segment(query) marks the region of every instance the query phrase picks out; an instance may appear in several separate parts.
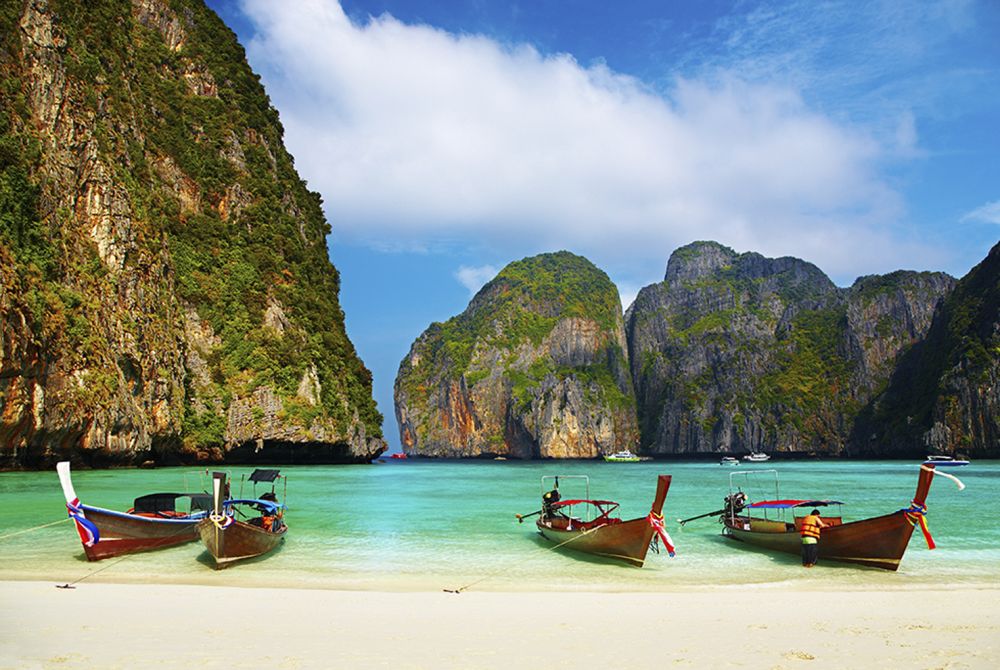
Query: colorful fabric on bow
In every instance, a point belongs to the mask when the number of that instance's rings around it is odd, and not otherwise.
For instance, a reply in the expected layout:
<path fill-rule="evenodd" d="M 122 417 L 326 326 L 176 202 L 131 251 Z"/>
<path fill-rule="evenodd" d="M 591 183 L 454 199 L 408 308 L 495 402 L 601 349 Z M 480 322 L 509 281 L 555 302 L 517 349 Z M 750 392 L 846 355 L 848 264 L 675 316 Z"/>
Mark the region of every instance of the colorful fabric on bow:
<path fill-rule="evenodd" d="M 665 528 L 662 514 L 658 514 L 651 512 L 646 518 L 664 545 L 670 557 L 675 557 L 675 548 L 670 537 Z"/>
<path fill-rule="evenodd" d="M 914 526 L 919 524 L 929 550 L 935 549 L 936 545 L 930 533 L 926 519 L 926 513 L 927 509 L 926 505 L 916 503 L 912 502 L 910 507 L 903 511 L 906 519 Z"/>
<path fill-rule="evenodd" d="M 221 530 L 225 529 L 233 523 L 234 519 L 230 516 L 224 514 L 222 515 L 215 515 L 214 513 L 209 515 L 209 518 L 215 526 Z"/>
<path fill-rule="evenodd" d="M 74 520 L 77 531 L 84 545 L 90 547 L 100 541 L 100 535 L 99 530 L 93 522 L 85 518 L 84 513 L 78 498 L 74 498 L 71 502 L 67 504 L 68 516 Z"/>

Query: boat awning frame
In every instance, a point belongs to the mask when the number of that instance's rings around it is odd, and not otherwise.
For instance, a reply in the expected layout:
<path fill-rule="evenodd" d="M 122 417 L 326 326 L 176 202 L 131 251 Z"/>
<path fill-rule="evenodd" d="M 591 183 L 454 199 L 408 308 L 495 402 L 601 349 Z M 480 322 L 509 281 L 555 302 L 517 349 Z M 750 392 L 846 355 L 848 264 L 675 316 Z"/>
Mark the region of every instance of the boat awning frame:
<path fill-rule="evenodd" d="M 561 500 L 552 504 L 552 507 L 570 506 L 580 504 L 589 504 L 597 506 L 618 506 L 619 503 L 612 501 L 600 500 L 578 499 L 571 499 L 569 500 Z"/>
<path fill-rule="evenodd" d="M 834 505 L 843 505 L 843 502 L 834 500 L 772 500 L 770 501 L 760 501 L 746 505 L 746 509 L 783 509 L 809 507 L 822 507 Z"/>
<path fill-rule="evenodd" d="M 285 508 L 285 505 L 271 501 L 258 499 L 232 499 L 223 501 L 223 506 L 227 507 L 238 504 L 251 505 L 259 508 L 267 512 L 276 513 L 277 510 Z"/>

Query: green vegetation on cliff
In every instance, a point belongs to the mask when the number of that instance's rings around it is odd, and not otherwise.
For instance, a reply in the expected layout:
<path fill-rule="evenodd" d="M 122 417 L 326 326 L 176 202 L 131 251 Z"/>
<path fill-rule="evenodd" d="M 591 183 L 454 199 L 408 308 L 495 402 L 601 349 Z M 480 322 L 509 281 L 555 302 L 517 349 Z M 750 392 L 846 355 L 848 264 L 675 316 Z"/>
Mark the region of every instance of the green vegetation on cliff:
<path fill-rule="evenodd" d="M 854 413 L 858 410 L 851 401 L 850 386 L 851 365 L 844 355 L 841 344 L 844 339 L 847 325 L 845 307 L 839 306 L 833 308 L 800 312 L 793 321 L 789 334 L 776 340 L 775 368 L 760 379 L 760 393 L 757 409 L 771 412 L 775 423 L 771 427 L 777 435 L 782 422 L 789 422 L 811 442 L 817 443 L 834 437 L 817 419 L 821 413 L 834 414 Z"/>
<path fill-rule="evenodd" d="M 928 327 L 935 304 L 951 288 L 953 280 L 942 273 L 895 272 L 885 276 L 862 277 L 851 289 L 838 289 L 816 266 L 790 257 L 769 259 L 755 253 L 739 253 L 713 242 L 696 242 L 676 250 L 669 260 L 665 281 L 642 290 L 629 314 L 628 332 L 633 378 L 644 445 L 652 445 L 652 450 L 672 453 L 757 450 L 806 451 L 831 454 L 850 448 L 851 426 L 865 404 L 883 388 L 896 361 Z"/>
<path fill-rule="evenodd" d="M 560 319 L 576 317 L 593 321 L 605 332 L 613 332 L 617 318 L 620 322 L 620 302 L 617 290 L 606 274 L 584 258 L 565 251 L 543 254 L 511 263 L 481 289 L 466 311 L 444 323 L 433 323 L 427 334 L 434 354 L 442 356 L 440 362 L 451 370 L 466 375 L 466 383 L 477 381 L 490 373 L 486 368 L 470 367 L 475 347 L 494 349 L 513 353 L 523 342 L 537 346 L 547 337 Z M 542 370 L 537 365 L 522 373 L 536 383 L 555 368 Z"/>
<path fill-rule="evenodd" d="M 564 412 L 563 402 L 583 403 L 582 411 L 627 416 L 622 422 L 622 439 L 632 440 L 634 420 L 635 402 L 627 372 L 620 301 L 617 289 L 606 274 L 584 258 L 565 251 L 535 256 L 511 263 L 480 290 L 463 313 L 443 323 L 433 323 L 414 344 L 408 357 L 402 362 L 396 382 L 397 411 L 402 411 L 401 430 L 420 440 L 437 445 L 447 440 L 464 440 L 469 429 L 476 433 L 482 449 L 491 449 L 509 439 L 511 433 L 532 433 L 539 440 L 538 426 L 525 427 L 532 415 L 552 417 Z M 587 449 L 594 449 L 592 417 L 581 418 Z M 475 429 L 457 428 L 467 414 L 481 411 L 487 413 L 468 423 Z M 434 437 L 443 430 L 463 433 L 446 437 Z M 474 401 L 456 397 L 456 386 Z M 468 403 L 471 409 L 455 409 L 455 403 Z M 508 416 L 494 416 L 495 412 L 513 412 Z M 533 449 L 545 453 L 546 447 L 537 445 Z M 510 422 L 522 426 L 514 430 Z"/>
<path fill-rule="evenodd" d="M 997 400 L 996 380 L 1000 374 L 1000 244 L 996 244 L 983 261 L 962 278 L 939 308 L 926 338 L 903 356 L 883 396 L 872 406 L 860 432 L 902 450 L 919 451 L 936 422 L 946 430 L 929 444 L 928 448 L 947 452 L 957 448 L 970 453 L 999 454 L 997 441 L 1000 436 L 1000 407 Z"/>
<path fill-rule="evenodd" d="M 65 207 L 66 195 L 87 187 L 94 175 L 66 174 L 73 182 L 58 183 L 48 162 L 57 146 L 53 137 L 36 133 L 38 114 L 71 114 L 76 127 L 54 126 L 94 151 L 96 160 L 111 174 L 98 174 L 105 198 L 115 198 L 116 215 L 130 218 L 129 236 L 118 234 L 113 241 L 135 249 L 124 254 L 124 274 L 145 270 L 152 261 L 166 265 L 161 284 L 175 302 L 163 301 L 161 314 L 126 314 L 116 317 L 130 337 L 140 342 L 153 326 L 167 332 L 182 325 L 176 315 L 190 305 L 219 340 L 206 361 L 213 389 L 200 388 L 203 402 L 183 406 L 183 440 L 192 447 L 221 445 L 227 407 L 234 396 L 247 397 L 262 385 L 272 388 L 285 404 L 284 420 L 307 428 L 313 417 L 325 417 L 349 433 L 356 414 L 368 437 L 381 437 L 381 417 L 371 396 L 371 376 L 348 339 L 338 298 L 339 278 L 326 253 L 327 224 L 319 195 L 308 190 L 283 146 L 280 122 L 234 34 L 199 0 L 147 2 L 52 0 L 38 12 L 24 3 L 5 2 L 0 10 L 0 90 L 0 244 L 13 256 L 22 285 L 16 297 L 34 317 L 49 358 L 86 360 L 89 367 L 115 365 L 117 355 L 107 337 L 94 296 L 120 293 L 123 279 L 110 274 L 94 243 L 79 232 L 81 211 Z M 29 73 L 26 46 L 11 37 L 31 33 L 20 28 L 27 11 L 30 21 L 51 21 L 52 46 L 41 44 L 42 64 Z M 60 110 L 39 110 L 47 101 L 31 90 L 31 79 L 42 68 L 52 80 L 52 97 L 62 99 Z M 319 383 L 318 406 L 300 400 L 299 384 L 314 366 Z M 96 406 L 108 405 L 116 389 L 93 385 Z M 280 330 L 263 327 L 269 309 L 275 314 Z M 136 370 L 135 374 L 156 375 L 156 370 Z M 187 378 L 188 401 L 195 390 Z"/>

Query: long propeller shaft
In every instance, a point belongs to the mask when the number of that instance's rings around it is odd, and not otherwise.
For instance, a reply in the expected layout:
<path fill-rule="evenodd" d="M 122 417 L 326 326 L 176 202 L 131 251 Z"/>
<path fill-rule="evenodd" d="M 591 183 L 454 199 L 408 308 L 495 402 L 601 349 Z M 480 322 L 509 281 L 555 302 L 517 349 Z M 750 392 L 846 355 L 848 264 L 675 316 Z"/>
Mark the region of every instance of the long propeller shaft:
<path fill-rule="evenodd" d="M 715 516 L 723 514 L 727 510 L 725 509 L 719 510 L 695 516 L 684 520 L 678 519 L 678 524 L 683 525 L 691 521 L 707 517 Z"/>

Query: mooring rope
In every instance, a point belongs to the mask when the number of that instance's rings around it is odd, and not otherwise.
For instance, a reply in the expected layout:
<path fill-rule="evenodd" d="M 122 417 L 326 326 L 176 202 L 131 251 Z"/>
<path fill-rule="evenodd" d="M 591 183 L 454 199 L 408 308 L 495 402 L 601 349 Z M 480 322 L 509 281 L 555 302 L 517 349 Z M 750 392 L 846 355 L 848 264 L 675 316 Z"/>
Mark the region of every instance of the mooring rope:
<path fill-rule="evenodd" d="M 444 592 L 457 594 L 462 592 L 473 586 L 499 574 L 507 571 L 506 568 L 493 571 L 470 583 L 455 589 L 443 589 Z M 555 550 L 571 542 L 579 539 L 607 525 L 606 523 L 601 525 L 584 531 L 578 535 L 574 536 L 563 542 L 553 546 L 546 547 L 547 550 Z"/>
<path fill-rule="evenodd" d="M 66 517 L 56 521 L 37 526 L 30 528 L 20 530 L 15 532 L 0 536 L 0 541 L 14 536 L 44 528 L 56 525 L 64 522 L 70 520 L 70 517 Z"/>
<path fill-rule="evenodd" d="M 125 554 L 119 558 L 119 559 L 102 566 L 91 572 L 86 574 L 78 579 L 61 585 L 56 584 L 56 588 L 67 589 L 71 589 L 75 588 L 75 585 L 101 572 L 114 566 L 132 556 L 132 554 Z"/>
<path fill-rule="evenodd" d="M 55 588 L 68 589 L 74 589 L 75 585 L 101 572 L 117 565 L 123 561 L 141 552 L 131 552 L 123 555 L 116 560 L 112 561 L 73 581 L 61 585 L 57 584 Z M 162 537 L 166 540 L 187 530 L 187 526 L 179 526 L 174 532 Z"/>

